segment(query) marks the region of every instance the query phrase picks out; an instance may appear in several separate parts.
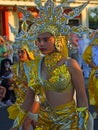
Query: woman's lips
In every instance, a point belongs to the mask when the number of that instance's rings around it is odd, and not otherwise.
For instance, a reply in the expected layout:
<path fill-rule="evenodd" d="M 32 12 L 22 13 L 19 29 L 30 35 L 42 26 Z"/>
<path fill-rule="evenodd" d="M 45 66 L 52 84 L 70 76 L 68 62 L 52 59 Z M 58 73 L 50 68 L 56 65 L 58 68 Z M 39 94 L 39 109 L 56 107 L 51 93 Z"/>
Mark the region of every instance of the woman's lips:
<path fill-rule="evenodd" d="M 46 49 L 44 48 L 40 48 L 41 51 L 44 51 Z"/>

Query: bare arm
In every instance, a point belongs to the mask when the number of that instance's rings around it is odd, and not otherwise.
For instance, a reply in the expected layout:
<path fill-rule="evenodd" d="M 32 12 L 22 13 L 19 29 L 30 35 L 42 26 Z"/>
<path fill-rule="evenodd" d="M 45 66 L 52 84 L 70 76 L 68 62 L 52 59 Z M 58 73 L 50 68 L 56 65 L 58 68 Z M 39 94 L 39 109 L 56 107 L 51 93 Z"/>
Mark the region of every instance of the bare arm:
<path fill-rule="evenodd" d="M 78 107 L 88 107 L 88 102 L 85 89 L 84 80 L 83 76 L 82 71 L 78 63 L 77 62 L 77 61 L 70 59 L 70 69 L 69 67 L 72 78 L 72 80 L 74 87 L 76 91 L 77 106 Z"/>
<path fill-rule="evenodd" d="M 7 56 L 8 54 L 9 53 L 5 52 L 4 53 L 0 55 L 1 58 L 2 56 L 2 58 Z"/>
<path fill-rule="evenodd" d="M 25 100 L 22 106 L 22 108 L 26 110 L 27 111 L 32 111 L 32 106 L 34 102 L 35 97 L 35 93 L 32 89 L 28 87 Z"/>
<path fill-rule="evenodd" d="M 2 91 L 2 95 L 1 95 L 3 99 L 5 96 L 6 92 L 6 88 L 2 86 L 0 86 L 0 88 Z"/>

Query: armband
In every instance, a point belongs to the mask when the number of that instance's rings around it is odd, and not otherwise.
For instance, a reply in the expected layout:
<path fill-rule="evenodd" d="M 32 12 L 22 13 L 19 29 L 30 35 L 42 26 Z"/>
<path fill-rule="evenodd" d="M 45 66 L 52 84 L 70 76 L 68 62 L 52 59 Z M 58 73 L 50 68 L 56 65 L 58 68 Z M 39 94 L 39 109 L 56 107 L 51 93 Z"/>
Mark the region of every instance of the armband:
<path fill-rule="evenodd" d="M 28 115 L 28 112 L 19 107 L 19 112 L 15 120 L 14 120 L 12 128 L 20 128 L 20 127 L 22 124 L 24 120 Z"/>
<path fill-rule="evenodd" d="M 37 122 L 38 120 L 38 114 L 34 114 L 30 112 L 28 113 L 28 117 L 30 117 L 33 121 Z"/>
<path fill-rule="evenodd" d="M 81 108 L 77 108 L 78 116 L 78 129 L 81 130 L 87 130 L 89 117 L 89 112 L 87 107 L 83 107 Z"/>

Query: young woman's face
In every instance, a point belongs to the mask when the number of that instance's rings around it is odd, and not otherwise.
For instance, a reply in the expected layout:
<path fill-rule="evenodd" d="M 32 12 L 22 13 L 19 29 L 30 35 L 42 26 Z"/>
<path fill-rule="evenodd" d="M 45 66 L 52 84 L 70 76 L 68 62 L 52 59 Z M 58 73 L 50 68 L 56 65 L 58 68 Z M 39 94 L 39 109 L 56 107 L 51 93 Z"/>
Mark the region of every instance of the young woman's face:
<path fill-rule="evenodd" d="M 19 50 L 18 52 L 18 56 L 20 61 L 24 61 L 23 62 L 28 60 L 28 56 L 26 50 L 25 49 L 23 50 Z"/>
<path fill-rule="evenodd" d="M 52 53 L 55 49 L 54 42 L 55 44 L 55 40 L 53 36 L 49 33 L 44 33 L 39 35 L 38 34 L 37 41 L 37 45 L 42 54 L 48 54 Z"/>

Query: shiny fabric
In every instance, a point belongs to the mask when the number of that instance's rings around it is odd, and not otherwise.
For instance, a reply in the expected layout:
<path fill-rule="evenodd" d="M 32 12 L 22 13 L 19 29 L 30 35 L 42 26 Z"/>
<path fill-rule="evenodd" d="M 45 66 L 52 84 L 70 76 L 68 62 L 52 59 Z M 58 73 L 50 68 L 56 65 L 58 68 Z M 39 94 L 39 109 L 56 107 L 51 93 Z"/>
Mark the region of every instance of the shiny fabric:
<path fill-rule="evenodd" d="M 72 86 L 71 77 L 69 73 L 66 65 L 65 64 L 60 66 L 59 66 L 55 68 L 52 72 L 52 76 L 50 77 L 48 81 L 47 80 L 43 80 L 43 86 L 45 90 L 53 90 L 58 92 L 62 92 L 71 88 L 72 88 Z"/>
<path fill-rule="evenodd" d="M 95 69 L 92 69 L 89 79 L 88 86 L 88 90 L 89 94 L 90 102 L 91 105 L 98 106 L 98 79 L 95 74 L 96 70 L 98 70 L 98 68 L 93 68 Z"/>
<path fill-rule="evenodd" d="M 98 106 L 98 78 L 96 74 L 97 70 L 98 72 L 98 67 L 94 67 L 96 68 L 91 68 L 91 71 L 88 83 L 88 88 L 89 96 L 90 104 L 96 106 Z M 98 62 L 98 60 L 96 60 L 96 56 L 98 58 L 96 55 L 98 55 L 97 52 L 98 52 L 95 48 L 97 47 L 94 45 L 89 45 L 85 51 L 83 55 L 83 58 L 86 63 L 89 64 L 91 62 L 92 58 L 97 66 Z"/>
<path fill-rule="evenodd" d="M 8 114 L 9 119 L 13 119 L 14 120 L 17 116 L 19 112 L 18 105 L 20 105 L 16 103 L 7 108 Z"/>
<path fill-rule="evenodd" d="M 28 116 L 28 112 L 23 109 L 19 107 L 18 106 L 19 112 L 15 120 L 14 120 L 12 128 L 20 128 L 23 123 L 25 118 Z"/>
<path fill-rule="evenodd" d="M 35 130 L 80 130 L 82 129 L 78 129 L 78 114 L 75 102 L 73 101 L 66 104 L 63 104 L 55 108 L 50 105 L 47 100 L 44 93 L 45 90 L 51 90 L 59 92 L 57 93 L 69 90 L 70 92 L 70 89 L 74 88 L 74 86 L 72 84 L 71 76 L 68 70 L 68 59 L 66 62 L 59 66 L 54 66 L 56 67 L 51 68 L 51 73 L 49 73 L 49 78 L 48 80 L 44 80 L 42 77 L 41 72 L 41 66 L 44 59 L 44 57 L 42 57 L 42 58 L 38 63 L 38 68 L 39 69 L 35 68 L 32 75 L 33 79 L 30 81 L 29 86 L 38 94 L 39 91 L 39 98 L 41 107 L 39 113 L 38 124 Z M 84 130 L 86 130 L 85 128 Z"/>
<path fill-rule="evenodd" d="M 60 106 L 58 106 L 54 108 L 48 104 L 47 100 L 45 103 L 41 105 L 41 111 L 40 109 L 38 124 L 35 130 L 77 130 L 77 126 L 78 120 L 76 109 L 75 103 L 76 102 L 72 101 L 66 104 L 64 104 Z"/>
<path fill-rule="evenodd" d="M 88 129 L 88 124 L 89 116 L 89 112 L 87 107 L 80 107 L 82 108 L 77 108 L 78 114 L 78 118 L 79 118 L 78 122 L 78 126 L 79 130 L 88 130 L 87 127 Z"/>
<path fill-rule="evenodd" d="M 14 65 L 13 66 L 12 71 L 14 75 L 13 79 L 15 84 L 12 84 L 12 86 L 14 89 L 16 98 L 16 102 L 7 109 L 9 116 L 10 119 L 15 119 L 17 116 L 19 112 L 19 106 L 23 103 L 26 93 L 27 88 L 28 86 L 28 82 L 30 79 L 31 77 L 32 79 L 31 73 L 33 66 L 32 61 L 30 61 L 23 63 L 21 62 Z"/>
<path fill-rule="evenodd" d="M 48 73 L 49 77 L 49 79 L 48 80 L 44 80 L 41 75 L 41 65 L 44 59 L 44 57 L 42 57 L 42 58 L 39 62 L 38 69 L 36 70 L 35 68 L 34 71 L 32 73 L 32 77 L 35 77 L 29 82 L 29 86 L 31 86 L 34 91 L 35 89 L 35 91 L 37 94 L 39 90 L 41 86 L 42 86 L 44 90 L 53 90 L 58 92 L 62 92 L 66 90 L 68 90 L 72 88 L 73 88 L 72 82 L 71 80 L 71 76 L 68 70 L 68 68 L 66 64 L 66 63 L 59 66 L 51 67 L 51 72 Z M 37 87 L 40 86 L 39 88 Z"/>

